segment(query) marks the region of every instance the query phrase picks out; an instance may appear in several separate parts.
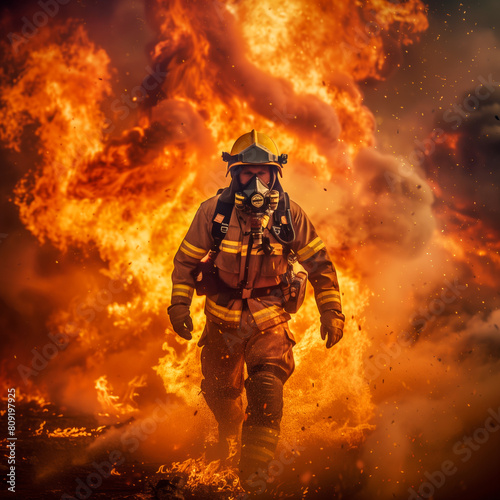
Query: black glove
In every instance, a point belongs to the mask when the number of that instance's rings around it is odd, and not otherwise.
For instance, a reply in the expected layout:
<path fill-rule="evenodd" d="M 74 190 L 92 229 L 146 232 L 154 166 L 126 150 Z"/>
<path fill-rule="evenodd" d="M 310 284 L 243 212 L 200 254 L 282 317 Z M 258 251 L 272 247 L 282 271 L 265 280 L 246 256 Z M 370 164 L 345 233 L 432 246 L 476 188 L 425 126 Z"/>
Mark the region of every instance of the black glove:
<path fill-rule="evenodd" d="M 192 320 L 190 316 L 190 310 L 188 305 L 182 304 L 175 304 L 168 307 L 168 312 L 174 331 L 181 337 L 187 340 L 191 340 L 192 336 L 190 332 L 193 330 L 193 324 Z"/>
<path fill-rule="evenodd" d="M 326 349 L 330 348 L 338 342 L 343 336 L 344 320 L 345 318 L 343 314 L 338 312 L 334 310 L 326 310 L 321 315 L 321 337 L 324 341 L 327 337 Z"/>

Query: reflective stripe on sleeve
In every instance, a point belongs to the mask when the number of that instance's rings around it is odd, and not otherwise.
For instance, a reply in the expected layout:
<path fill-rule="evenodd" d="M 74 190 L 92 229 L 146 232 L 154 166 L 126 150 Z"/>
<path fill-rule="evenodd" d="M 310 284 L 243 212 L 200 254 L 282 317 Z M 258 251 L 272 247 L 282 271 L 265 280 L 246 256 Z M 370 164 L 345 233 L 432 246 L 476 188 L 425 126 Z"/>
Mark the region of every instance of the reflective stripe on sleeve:
<path fill-rule="evenodd" d="M 172 293 L 172 297 L 180 296 L 189 298 L 190 300 L 192 297 L 194 292 L 194 288 L 188 285 L 178 284 L 174 284 L 176 285 L 173 285 Z"/>
<path fill-rule="evenodd" d="M 319 306 L 323 305 L 329 302 L 335 302 L 339 304 L 341 303 L 340 292 L 335 290 L 328 290 L 318 294 L 316 298 L 317 304 Z"/>
<path fill-rule="evenodd" d="M 207 254 L 207 250 L 201 249 L 191 244 L 185 240 L 181 243 L 180 249 L 183 253 L 195 259 L 200 260 Z"/>
<path fill-rule="evenodd" d="M 304 247 L 297 252 L 299 262 L 302 262 L 308 259 L 320 250 L 326 247 L 324 243 L 319 237 L 317 237 Z"/>

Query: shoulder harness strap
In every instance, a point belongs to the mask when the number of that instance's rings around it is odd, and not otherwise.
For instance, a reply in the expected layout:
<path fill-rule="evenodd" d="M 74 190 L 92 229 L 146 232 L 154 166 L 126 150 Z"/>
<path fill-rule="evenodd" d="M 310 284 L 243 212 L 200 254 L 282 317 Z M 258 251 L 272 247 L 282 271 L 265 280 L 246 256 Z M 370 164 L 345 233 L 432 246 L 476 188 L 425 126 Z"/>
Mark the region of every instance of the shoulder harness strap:
<path fill-rule="evenodd" d="M 212 249 L 217 254 L 220 250 L 220 245 L 227 233 L 233 207 L 233 203 L 222 202 L 219 196 L 214 214 L 212 224 L 212 230 L 211 232 L 214 242 Z"/>
<path fill-rule="evenodd" d="M 295 233 L 290 208 L 290 202 L 288 193 L 284 192 L 279 202 L 277 210 L 273 213 L 273 224 L 271 230 L 276 239 L 290 251 L 290 244 L 295 240 Z"/>

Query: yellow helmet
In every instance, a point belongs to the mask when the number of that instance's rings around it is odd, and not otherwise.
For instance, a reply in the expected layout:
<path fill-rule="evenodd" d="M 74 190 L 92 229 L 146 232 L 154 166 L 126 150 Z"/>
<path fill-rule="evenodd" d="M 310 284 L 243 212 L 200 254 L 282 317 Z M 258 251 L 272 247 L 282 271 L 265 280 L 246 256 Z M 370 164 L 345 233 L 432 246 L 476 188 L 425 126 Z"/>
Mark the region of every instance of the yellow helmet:
<path fill-rule="evenodd" d="M 223 161 L 228 162 L 228 164 L 226 176 L 235 166 L 250 164 L 264 164 L 276 166 L 281 177 L 282 175 L 282 166 L 287 163 L 288 154 L 280 154 L 275 142 L 268 136 L 253 129 L 251 132 L 242 135 L 235 141 L 230 154 L 224 151 L 222 154 Z"/>

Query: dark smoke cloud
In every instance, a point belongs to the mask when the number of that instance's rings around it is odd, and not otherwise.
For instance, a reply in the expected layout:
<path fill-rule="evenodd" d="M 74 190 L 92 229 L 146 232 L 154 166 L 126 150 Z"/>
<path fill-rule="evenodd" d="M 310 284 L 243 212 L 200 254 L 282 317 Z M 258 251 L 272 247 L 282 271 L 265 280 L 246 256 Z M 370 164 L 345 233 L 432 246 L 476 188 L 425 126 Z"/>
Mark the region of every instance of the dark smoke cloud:
<path fill-rule="evenodd" d="M 428 242 L 435 227 L 431 206 L 433 202 L 433 195 L 424 178 L 413 170 L 405 175 L 401 175 L 402 169 L 401 160 L 390 155 L 380 153 L 374 150 L 364 150 L 359 153 L 354 162 L 355 172 L 359 179 L 362 187 L 359 193 L 359 199 L 364 207 L 361 224 L 351 224 L 351 228 L 362 227 L 369 233 L 360 239 L 365 244 L 376 246 L 381 253 L 397 251 L 404 252 L 409 256 L 418 254 Z"/>
<path fill-rule="evenodd" d="M 379 140 L 382 145 L 404 156 L 418 158 L 409 171 L 393 170 L 396 187 L 418 174 L 423 186 L 432 186 L 431 216 L 434 232 L 423 246 L 424 252 L 400 261 L 401 252 L 397 248 L 372 260 L 376 279 L 367 281 L 375 292 L 366 313 L 373 345 L 366 358 L 368 379 L 376 408 L 376 429 L 363 446 L 362 461 L 371 475 L 358 498 L 410 498 L 410 486 L 416 490 L 449 459 L 456 465 L 456 473 L 447 477 L 444 485 L 434 491 L 433 498 L 454 499 L 468 498 L 489 499 L 498 493 L 497 474 L 493 465 L 499 444 L 500 433 L 489 433 L 487 441 L 468 455 L 454 452 L 454 446 L 484 427 L 490 410 L 498 412 L 500 401 L 498 397 L 499 338 L 498 261 L 487 251 L 475 252 L 474 248 L 493 249 L 498 246 L 499 219 L 499 107 L 498 86 L 472 110 L 476 102 L 468 97 L 489 93 L 482 80 L 499 82 L 498 34 L 492 29 L 491 4 L 479 8 L 448 2 L 431 2 L 430 28 L 418 46 L 409 48 L 408 64 L 388 82 L 378 84 L 376 93 L 367 88 L 367 103 L 374 112 L 380 129 Z M 446 283 L 456 280 L 462 288 L 459 296 L 448 304 L 438 302 Z M 446 236 L 457 234 L 458 247 L 446 248 Z M 439 141 L 431 132 L 442 131 Z M 403 345 L 407 335 L 414 341 Z"/>
<path fill-rule="evenodd" d="M 500 231 L 500 90 L 497 90 L 499 83 L 495 83 L 491 86 L 481 86 L 463 95 L 461 99 L 438 120 L 436 126 L 442 129 L 454 144 L 451 148 L 448 141 L 436 145 L 434 152 L 427 157 L 426 168 L 431 178 L 437 182 L 442 191 L 440 200 L 451 209 L 475 221 L 482 221 L 486 226 L 485 237 L 488 237 L 488 229 L 493 230 L 497 239 Z"/>
<path fill-rule="evenodd" d="M 444 461 L 452 461 L 456 469 L 436 492 L 435 498 L 467 498 L 467 494 L 479 498 L 490 498 L 491 493 L 496 490 L 494 468 L 488 466 L 499 444 L 500 436 L 499 432 L 487 432 L 487 438 L 483 441 L 485 422 L 492 413 L 499 413 L 498 385 L 500 381 L 498 370 L 500 359 L 498 325 L 500 318 L 498 308 L 486 317 L 481 314 L 474 315 L 459 329 L 453 323 L 452 315 L 440 322 L 441 334 L 438 342 L 435 334 L 390 359 L 389 365 L 372 385 L 372 392 L 379 411 L 375 421 L 377 428 L 363 446 L 363 460 L 374 473 L 359 498 L 410 498 L 408 488 L 417 489 L 428 480 L 428 475 L 441 471 Z M 473 440 L 468 455 L 463 446 L 471 436 Z M 479 436 L 480 443 L 474 442 L 474 436 Z"/>

